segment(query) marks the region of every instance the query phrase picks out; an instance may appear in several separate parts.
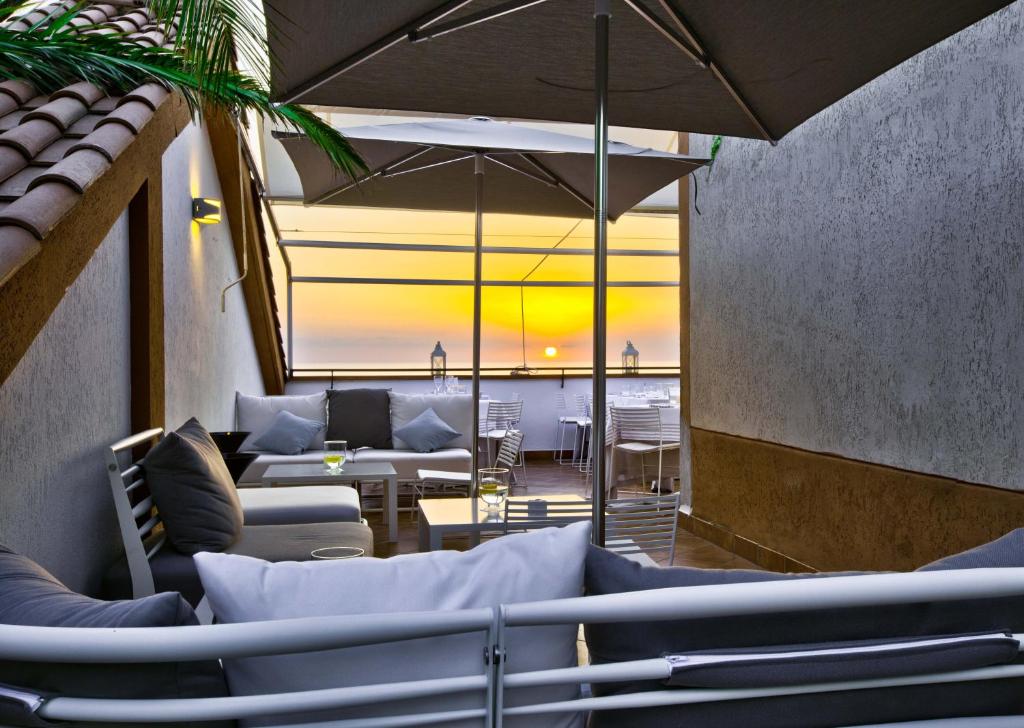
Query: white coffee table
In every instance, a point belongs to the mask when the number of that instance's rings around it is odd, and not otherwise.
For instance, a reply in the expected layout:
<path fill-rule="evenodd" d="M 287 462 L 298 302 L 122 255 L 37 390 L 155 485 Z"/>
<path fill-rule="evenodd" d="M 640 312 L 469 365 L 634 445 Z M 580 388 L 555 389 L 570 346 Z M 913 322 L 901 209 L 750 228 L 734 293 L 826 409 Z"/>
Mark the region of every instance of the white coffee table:
<path fill-rule="evenodd" d="M 489 512 L 486 505 L 478 498 L 426 498 L 418 500 L 419 514 L 419 551 L 433 551 L 441 548 L 444 535 L 451 533 L 469 533 L 471 545 L 478 545 L 482 532 L 501 532 L 504 528 L 504 507 L 496 512 Z M 583 502 L 587 499 L 575 494 L 555 494 L 543 496 L 544 501 Z M 518 501 L 528 501 L 537 497 L 515 496 L 509 500 Z"/>
<path fill-rule="evenodd" d="M 269 466 L 261 478 L 263 487 L 279 486 L 349 484 L 355 481 L 370 482 L 382 482 L 384 490 L 384 514 L 388 529 L 388 541 L 394 542 L 398 540 L 397 496 L 397 474 L 392 464 L 387 462 L 367 463 L 350 462 L 343 465 L 339 473 L 329 473 L 321 463 L 274 464 Z"/>

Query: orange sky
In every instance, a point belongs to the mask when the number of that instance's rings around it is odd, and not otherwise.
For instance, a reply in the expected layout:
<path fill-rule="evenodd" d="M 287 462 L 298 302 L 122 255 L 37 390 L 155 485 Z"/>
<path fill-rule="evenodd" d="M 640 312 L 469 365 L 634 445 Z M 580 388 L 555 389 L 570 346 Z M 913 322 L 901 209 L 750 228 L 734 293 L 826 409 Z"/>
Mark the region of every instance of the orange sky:
<path fill-rule="evenodd" d="M 471 352 L 472 288 L 445 286 L 338 285 L 307 283 L 294 285 L 295 366 L 424 366 L 437 339 L 441 339 L 451 366 L 468 366 Z M 472 214 L 350 208 L 315 208 L 278 204 L 274 209 L 284 237 L 330 240 L 456 244 L 472 244 L 473 220 Z M 591 359 L 591 288 L 525 288 L 527 360 L 532 365 L 588 365 Z M 627 337 L 639 348 L 643 365 L 675 365 L 679 362 L 678 287 L 661 288 L 610 288 L 608 299 L 609 364 L 617 365 Z M 471 254 L 290 249 L 294 276 L 320 276 L 472 279 Z M 483 290 L 483 366 L 511 366 L 521 360 L 519 287 L 488 287 Z M 484 217 L 485 245 L 550 247 L 572 229 L 577 220 L 493 214 Z M 609 248 L 648 248 L 677 250 L 677 220 L 675 215 L 627 215 L 609 227 Z M 677 258 L 613 257 L 609 259 L 609 280 L 679 280 Z M 591 280 L 593 262 L 591 256 L 552 256 L 531 276 L 531 280 Z M 541 260 L 540 256 L 489 254 L 484 259 L 484 279 L 519 280 Z M 560 247 L 591 248 L 593 223 L 585 219 Z M 280 311 L 285 312 L 283 269 L 276 266 Z M 554 359 L 543 356 L 548 345 L 559 349 Z"/>

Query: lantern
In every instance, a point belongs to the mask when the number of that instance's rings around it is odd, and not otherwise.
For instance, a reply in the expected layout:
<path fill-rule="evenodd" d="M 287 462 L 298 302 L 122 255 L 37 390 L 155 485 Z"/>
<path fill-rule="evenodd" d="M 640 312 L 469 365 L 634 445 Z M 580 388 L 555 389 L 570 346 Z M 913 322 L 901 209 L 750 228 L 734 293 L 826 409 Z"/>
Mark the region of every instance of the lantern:
<path fill-rule="evenodd" d="M 447 356 L 439 340 L 430 356 L 430 367 L 432 376 L 445 376 L 446 372 L 446 360 Z"/>
<path fill-rule="evenodd" d="M 627 344 L 622 353 L 622 371 L 624 375 L 635 375 L 639 374 L 639 352 L 634 346 L 631 341 L 627 340 Z"/>

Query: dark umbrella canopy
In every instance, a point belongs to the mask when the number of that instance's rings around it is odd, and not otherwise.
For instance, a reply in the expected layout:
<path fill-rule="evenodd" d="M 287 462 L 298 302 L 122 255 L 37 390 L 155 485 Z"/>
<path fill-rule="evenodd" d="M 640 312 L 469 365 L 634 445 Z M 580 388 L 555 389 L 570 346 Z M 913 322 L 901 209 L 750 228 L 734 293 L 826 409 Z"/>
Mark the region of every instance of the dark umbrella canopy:
<path fill-rule="evenodd" d="M 300 175 L 305 203 L 432 210 L 474 211 L 474 152 L 483 152 L 485 161 L 484 212 L 587 218 L 593 214 L 594 172 L 594 148 L 590 139 L 477 117 L 469 119 L 443 119 L 350 128 L 342 130 L 367 164 L 371 174 L 357 186 L 306 136 L 290 134 L 277 135 Z M 609 149 L 610 165 L 609 216 L 612 221 L 655 192 L 705 164 L 708 160 L 612 142 Z"/>
<path fill-rule="evenodd" d="M 608 121 L 615 125 L 709 133 L 776 140 L 813 115 L 899 63 L 1008 4 L 1012 0 L 612 0 Z M 591 123 L 594 118 L 594 3 L 589 0 L 386 0 L 265 0 L 271 50 L 277 60 L 272 75 L 274 98 L 305 103 Z M 447 33 L 447 25 L 475 18 L 482 21 Z"/>

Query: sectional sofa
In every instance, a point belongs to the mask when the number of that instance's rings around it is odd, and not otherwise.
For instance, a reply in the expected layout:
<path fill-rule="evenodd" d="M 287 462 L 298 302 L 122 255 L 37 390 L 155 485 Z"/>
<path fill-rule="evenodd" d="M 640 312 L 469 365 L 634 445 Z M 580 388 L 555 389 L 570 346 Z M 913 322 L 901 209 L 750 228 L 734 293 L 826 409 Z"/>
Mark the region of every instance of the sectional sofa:
<path fill-rule="evenodd" d="M 471 395 L 402 394 L 383 389 L 354 388 L 319 392 L 309 395 L 292 395 L 261 397 L 236 393 L 236 425 L 238 430 L 251 432 L 238 450 L 257 452 L 258 456 L 239 478 L 238 487 L 260 486 L 263 473 L 272 464 L 321 462 L 324 452 L 324 441 L 341 439 L 349 442 L 349 462 L 391 462 L 401 482 L 417 481 L 417 470 L 424 469 L 469 472 L 471 467 L 473 413 Z M 253 444 L 281 410 L 323 423 L 324 427 L 306 450 L 293 456 L 258 450 Z M 436 414 L 460 435 L 441 448 L 428 452 L 418 452 L 392 433 L 431 408 Z"/>

